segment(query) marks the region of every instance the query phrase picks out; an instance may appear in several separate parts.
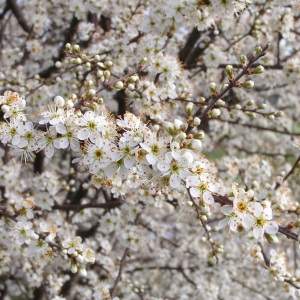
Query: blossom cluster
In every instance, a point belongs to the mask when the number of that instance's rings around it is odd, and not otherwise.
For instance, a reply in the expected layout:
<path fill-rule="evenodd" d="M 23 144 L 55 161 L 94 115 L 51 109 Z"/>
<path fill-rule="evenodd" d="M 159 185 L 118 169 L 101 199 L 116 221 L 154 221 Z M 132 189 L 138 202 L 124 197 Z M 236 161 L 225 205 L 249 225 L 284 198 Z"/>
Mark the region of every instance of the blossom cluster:
<path fill-rule="evenodd" d="M 221 1 L 217 0 L 154 1 L 10 0 L 0 2 L 1 51 L 0 56 L 0 297 L 4 299 L 181 299 L 297 299 L 300 294 L 300 270 L 297 264 L 300 220 L 299 188 L 299 90 L 300 70 L 299 49 L 300 1 L 256 0 Z"/>

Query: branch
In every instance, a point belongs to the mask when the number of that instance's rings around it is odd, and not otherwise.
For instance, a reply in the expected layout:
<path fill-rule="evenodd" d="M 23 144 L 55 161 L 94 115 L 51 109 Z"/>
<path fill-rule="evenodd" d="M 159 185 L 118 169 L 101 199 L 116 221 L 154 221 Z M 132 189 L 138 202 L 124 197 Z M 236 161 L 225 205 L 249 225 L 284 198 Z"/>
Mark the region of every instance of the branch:
<path fill-rule="evenodd" d="M 22 11 L 15 0 L 7 0 L 7 6 L 11 9 L 17 20 L 19 24 L 25 32 L 30 33 L 31 33 L 33 26 L 28 24 L 24 16 Z"/>
<path fill-rule="evenodd" d="M 210 101 L 206 108 L 202 111 L 202 108 L 199 108 L 195 114 L 194 117 L 198 117 L 202 120 L 207 117 L 208 114 L 214 106 L 216 102 L 220 99 L 230 90 L 234 87 L 238 86 L 238 82 L 243 76 L 248 74 L 249 70 L 256 61 L 262 57 L 266 55 L 266 51 L 269 47 L 270 43 L 267 43 L 262 49 L 260 53 L 256 55 L 252 55 L 248 63 L 243 69 L 234 79 L 230 81 L 228 86 L 218 94 L 209 98 Z M 193 127 L 189 125 L 186 131 L 187 134 L 189 134 L 193 128 Z"/>
<path fill-rule="evenodd" d="M 282 184 L 282 183 L 288 179 L 288 177 L 292 175 L 297 167 L 298 163 L 299 165 L 300 159 L 300 155 L 297 160 L 295 162 L 290 171 L 286 174 L 281 183 L 277 183 L 275 187 L 275 190 L 279 188 Z"/>
<path fill-rule="evenodd" d="M 116 290 L 117 286 L 120 281 L 122 276 L 122 272 L 124 267 L 126 258 L 129 254 L 129 248 L 126 248 L 123 255 L 121 260 L 118 274 L 113 287 L 112 287 L 110 291 L 111 299 L 113 299 L 116 292 Z"/>

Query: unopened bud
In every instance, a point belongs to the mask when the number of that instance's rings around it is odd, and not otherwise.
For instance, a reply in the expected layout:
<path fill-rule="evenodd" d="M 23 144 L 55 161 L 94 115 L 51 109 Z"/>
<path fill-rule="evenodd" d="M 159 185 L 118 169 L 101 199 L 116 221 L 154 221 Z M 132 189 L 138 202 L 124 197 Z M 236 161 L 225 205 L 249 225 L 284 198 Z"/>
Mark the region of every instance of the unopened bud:
<path fill-rule="evenodd" d="M 211 114 L 210 112 L 211 117 L 216 118 L 221 115 L 221 110 L 217 108 L 215 108 L 211 110 Z"/>
<path fill-rule="evenodd" d="M 234 70 L 232 66 L 233 65 L 227 65 L 225 69 L 225 71 L 229 78 L 229 80 L 232 80 L 234 77 Z"/>
<path fill-rule="evenodd" d="M 212 95 L 218 94 L 217 93 L 217 86 L 215 82 L 211 82 L 209 85 L 209 89 Z"/>
<path fill-rule="evenodd" d="M 253 88 L 254 84 L 255 83 L 251 80 L 248 80 L 242 84 L 243 89 L 244 88 L 249 89 Z"/>
<path fill-rule="evenodd" d="M 95 61 L 98 62 L 101 60 L 101 59 L 99 55 L 95 55 L 94 58 Z"/>
<path fill-rule="evenodd" d="M 263 72 L 264 71 L 264 67 L 260 65 L 256 67 L 252 72 L 252 74 L 259 74 Z"/>
<path fill-rule="evenodd" d="M 59 107 L 63 107 L 65 104 L 65 100 L 60 96 L 56 96 L 54 99 L 54 103 Z"/>
<path fill-rule="evenodd" d="M 268 104 L 263 103 L 261 104 L 257 107 L 258 110 L 265 109 L 266 109 L 267 105 Z"/>
<path fill-rule="evenodd" d="M 193 119 L 193 126 L 199 126 L 201 122 L 200 118 L 196 117 Z"/>
<path fill-rule="evenodd" d="M 69 43 L 68 42 L 65 46 L 66 51 L 70 52 L 71 50 L 72 52 L 72 45 Z"/>
<path fill-rule="evenodd" d="M 141 66 L 142 65 L 146 64 L 148 60 L 147 57 L 142 58 L 140 61 Z"/>
<path fill-rule="evenodd" d="M 193 103 L 188 103 L 185 108 L 185 109 L 187 116 L 191 116 L 193 113 Z"/>
<path fill-rule="evenodd" d="M 279 111 L 275 113 L 275 117 L 281 117 L 285 114 L 284 113 L 283 111 Z"/>
<path fill-rule="evenodd" d="M 76 44 L 76 45 L 73 46 L 73 50 L 78 53 L 80 52 L 80 46 Z"/>
<path fill-rule="evenodd" d="M 109 81 L 108 80 L 110 79 L 111 75 L 111 73 L 107 70 L 106 69 L 103 73 L 105 80 Z"/>
<path fill-rule="evenodd" d="M 242 65 L 242 67 L 245 67 L 247 63 L 247 59 L 248 60 L 246 55 L 241 55 L 240 57 L 240 61 Z"/>
<path fill-rule="evenodd" d="M 111 68 L 113 66 L 113 62 L 111 61 L 107 61 L 104 63 L 106 68 Z"/>
<path fill-rule="evenodd" d="M 255 119 L 256 118 L 256 114 L 252 112 L 245 114 L 251 119 Z"/>
<path fill-rule="evenodd" d="M 277 236 L 273 234 L 269 234 L 265 233 L 265 236 L 268 242 L 272 244 L 278 244 L 279 242 L 278 238 Z"/>
<path fill-rule="evenodd" d="M 117 81 L 114 85 L 115 88 L 119 90 L 121 90 L 124 86 L 123 82 L 121 81 Z"/>

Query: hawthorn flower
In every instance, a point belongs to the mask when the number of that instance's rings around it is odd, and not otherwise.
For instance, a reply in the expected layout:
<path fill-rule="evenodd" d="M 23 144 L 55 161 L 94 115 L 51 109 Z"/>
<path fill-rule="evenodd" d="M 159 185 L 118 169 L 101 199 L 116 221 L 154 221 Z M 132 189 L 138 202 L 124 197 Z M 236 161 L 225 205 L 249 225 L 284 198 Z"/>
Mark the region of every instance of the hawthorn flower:
<path fill-rule="evenodd" d="M 98 138 L 95 144 L 89 143 L 87 145 L 86 152 L 88 152 L 84 156 L 82 160 L 82 164 L 88 166 L 91 173 L 93 174 L 97 173 L 100 169 L 104 169 L 106 167 L 111 163 L 118 161 L 121 157 L 121 156 L 118 149 L 116 145 L 108 141 L 101 138 Z"/>
<path fill-rule="evenodd" d="M 219 193 L 221 190 L 221 186 L 219 182 L 211 175 L 207 173 L 203 173 L 199 175 L 193 175 L 186 178 L 186 187 L 190 189 L 190 193 L 192 197 L 203 199 L 205 203 L 209 204 L 213 204 L 214 203 L 214 199 L 212 193 Z"/>
<path fill-rule="evenodd" d="M 77 123 L 80 127 L 80 129 L 78 129 L 77 136 L 80 140 L 84 140 L 88 138 L 90 139 L 90 141 L 94 143 L 99 137 L 100 139 L 100 133 L 102 129 L 103 129 L 106 122 L 105 117 L 101 116 L 97 116 L 94 111 L 88 111 L 79 119 L 78 119 Z"/>
<path fill-rule="evenodd" d="M 82 240 L 83 239 L 79 236 L 76 237 L 72 239 L 69 239 L 62 242 L 62 247 L 66 249 L 68 254 L 72 254 L 76 251 L 78 252 L 82 252 L 83 248 L 82 243 L 81 245 Z"/>
<path fill-rule="evenodd" d="M 270 207 L 267 207 L 263 208 L 259 203 L 259 208 L 257 208 L 251 215 L 250 213 L 243 216 L 242 221 L 243 225 L 246 230 L 252 230 L 253 232 L 253 236 L 257 239 L 261 238 L 265 232 L 269 234 L 276 234 L 278 231 L 278 225 L 275 221 L 271 221 L 272 217 L 272 211 Z"/>
<path fill-rule="evenodd" d="M 20 221 L 15 224 L 15 228 L 13 232 L 12 231 L 12 236 L 13 236 L 15 240 L 18 245 L 22 245 L 26 242 L 30 242 L 31 239 L 35 239 L 34 240 L 38 239 L 38 235 L 31 229 L 33 225 L 31 222 L 26 222 Z"/>
<path fill-rule="evenodd" d="M 228 205 L 224 205 L 223 207 L 222 205 L 221 211 L 226 217 L 220 221 L 218 225 L 218 229 L 221 229 L 228 225 L 231 231 L 236 232 L 237 230 L 238 225 L 240 225 L 242 220 L 241 219 L 235 212 L 233 207 Z"/>
<path fill-rule="evenodd" d="M 173 150 L 172 152 L 169 152 L 165 154 L 165 160 L 163 161 L 158 162 L 157 167 L 163 174 L 163 176 L 167 175 L 170 176 L 169 182 L 172 188 L 177 188 L 181 185 L 181 180 L 185 180 L 190 174 L 189 167 L 193 161 L 193 157 L 191 153 L 183 150 L 177 151 Z"/>
<path fill-rule="evenodd" d="M 143 143 L 140 143 L 140 145 L 143 149 L 147 151 L 146 158 L 149 164 L 154 165 L 160 160 L 161 160 L 166 151 L 168 143 L 170 139 L 171 138 L 165 137 L 157 137 L 157 132 L 154 133 L 150 132 L 145 136 Z"/>
<path fill-rule="evenodd" d="M 243 189 L 242 188 L 238 188 L 238 184 L 234 183 L 232 185 L 232 190 L 234 195 L 233 204 L 234 210 L 236 214 L 242 218 L 243 218 L 243 216 L 249 213 L 253 214 L 254 213 L 260 211 L 261 206 L 259 202 L 251 201 L 253 194 L 251 191 L 247 191 L 247 192 Z"/>

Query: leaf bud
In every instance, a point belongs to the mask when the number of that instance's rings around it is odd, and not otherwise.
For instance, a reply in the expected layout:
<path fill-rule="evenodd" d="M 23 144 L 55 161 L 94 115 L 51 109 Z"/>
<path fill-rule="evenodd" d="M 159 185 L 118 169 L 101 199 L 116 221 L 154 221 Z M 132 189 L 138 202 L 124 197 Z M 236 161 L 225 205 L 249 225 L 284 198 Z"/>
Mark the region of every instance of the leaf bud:
<path fill-rule="evenodd" d="M 266 109 L 267 105 L 266 103 L 264 103 L 260 104 L 257 108 L 258 110 L 262 109 Z"/>
<path fill-rule="evenodd" d="M 272 114 L 271 114 L 266 117 L 270 120 L 274 120 L 275 118 L 276 117 Z"/>

